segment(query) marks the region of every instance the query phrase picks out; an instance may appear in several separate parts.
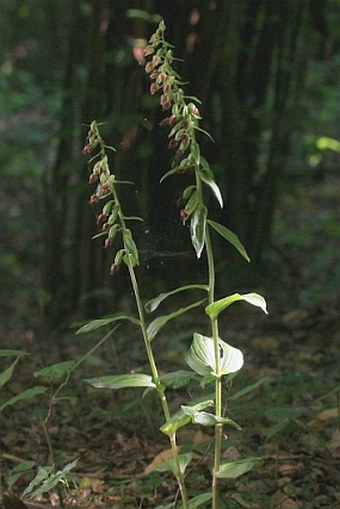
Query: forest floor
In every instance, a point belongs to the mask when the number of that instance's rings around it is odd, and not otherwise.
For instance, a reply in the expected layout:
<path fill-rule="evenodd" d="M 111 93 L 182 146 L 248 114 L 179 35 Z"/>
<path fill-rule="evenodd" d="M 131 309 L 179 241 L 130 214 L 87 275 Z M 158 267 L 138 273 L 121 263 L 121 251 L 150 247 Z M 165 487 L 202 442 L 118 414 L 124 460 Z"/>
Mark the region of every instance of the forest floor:
<path fill-rule="evenodd" d="M 266 278 L 254 289 L 265 296 L 269 305 L 268 318 L 256 309 L 235 305 L 222 321 L 222 338 L 243 350 L 246 366 L 234 380 L 228 407 L 228 414 L 242 426 L 242 431 L 225 429 L 222 457 L 225 462 L 253 456 L 263 458 L 263 465 L 258 470 L 234 479 L 221 481 L 221 494 L 226 508 L 273 509 L 340 509 L 340 374 L 339 363 L 340 343 L 339 320 L 339 228 L 334 217 L 339 213 L 338 194 L 331 183 L 326 191 L 331 208 L 317 207 L 318 193 L 314 185 L 303 195 L 304 207 L 297 220 L 294 211 L 295 200 L 301 200 L 301 196 L 290 196 L 277 216 L 276 246 L 268 260 Z M 51 406 L 51 395 L 64 380 L 55 378 L 51 386 L 49 376 L 33 376 L 43 366 L 81 358 L 101 338 L 101 334 L 76 335 L 72 332 L 45 336 L 43 331 L 10 322 L 2 348 L 23 349 L 31 355 L 20 358 L 12 377 L 1 387 L 0 404 L 37 384 L 48 389 L 29 401 L 18 401 L 0 411 L 0 475 L 4 509 L 59 507 L 118 509 L 156 508 L 159 504 L 168 507 L 176 496 L 176 486 L 170 474 L 153 469 L 167 457 L 168 441 L 158 430 L 162 422 L 158 402 L 152 392 L 143 397 L 140 389 L 120 391 L 97 390 L 84 383 L 84 379 L 105 374 L 146 369 L 144 353 L 133 328 L 124 325 L 115 339 L 110 339 L 77 369 L 58 395 L 58 401 Z M 189 425 L 179 435 L 181 452 L 194 451 L 193 467 L 187 477 L 189 491 L 192 496 L 209 491 L 213 435 L 210 428 Z M 193 329 L 204 330 L 204 318 L 191 315 L 166 328 L 155 348 L 162 368 L 168 370 L 185 369 L 184 355 L 190 345 Z M 23 496 L 24 491 L 37 472 L 37 467 L 44 467 L 45 478 L 50 482 L 45 492 L 33 497 Z M 169 393 L 174 408 L 202 396 L 202 389 L 190 386 Z M 46 469 L 51 463 L 51 453 L 58 470 L 77 460 L 69 475 L 60 475 L 59 488 L 53 487 L 53 475 Z M 232 399 L 232 394 L 255 383 L 254 390 L 237 399 Z M 8 357 L 1 357 L 0 382 L 10 362 Z"/>

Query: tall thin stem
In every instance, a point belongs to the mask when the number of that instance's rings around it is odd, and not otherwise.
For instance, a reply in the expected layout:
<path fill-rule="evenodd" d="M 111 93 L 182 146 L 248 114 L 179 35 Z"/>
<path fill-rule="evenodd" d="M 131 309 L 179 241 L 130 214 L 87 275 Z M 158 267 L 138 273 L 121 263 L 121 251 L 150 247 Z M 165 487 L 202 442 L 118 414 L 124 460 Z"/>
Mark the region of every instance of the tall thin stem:
<path fill-rule="evenodd" d="M 127 265 L 135 299 L 137 309 L 145 348 L 151 371 L 158 395 L 160 399 L 164 416 L 166 421 L 170 419 L 171 415 L 165 392 L 165 388 L 161 382 L 153 351 L 148 334 L 144 310 L 134 267 L 128 254 Z M 180 468 L 179 453 L 177 442 L 176 433 L 172 433 L 169 437 L 175 468 L 175 475 L 181 495 L 183 505 L 183 509 L 189 509 L 189 504 L 187 492 L 185 484 L 185 477 Z M 130 252 L 126 244 L 123 236 L 126 231 L 126 227 L 124 218 L 117 193 L 114 186 L 111 186 L 111 191 L 116 204 L 120 207 L 118 214 L 122 230 L 123 243 L 127 253 Z"/>
<path fill-rule="evenodd" d="M 218 418 L 222 416 L 222 388 L 220 368 L 219 336 L 218 321 L 216 318 L 211 318 L 211 330 L 214 346 L 215 363 L 216 369 L 215 392 L 215 414 Z M 220 469 L 221 457 L 222 431 L 222 424 L 216 424 L 215 429 L 215 436 L 214 459 L 212 482 L 212 509 L 218 509 L 218 479 L 215 474 Z M 213 250 L 208 225 L 206 225 L 204 243 L 205 241 L 206 254 L 208 269 L 208 301 L 211 305 L 215 300 L 215 266 Z M 196 178 L 196 187 L 200 197 L 200 201 L 203 202 L 202 182 L 199 173 L 199 167 L 197 167 L 195 172 Z"/>

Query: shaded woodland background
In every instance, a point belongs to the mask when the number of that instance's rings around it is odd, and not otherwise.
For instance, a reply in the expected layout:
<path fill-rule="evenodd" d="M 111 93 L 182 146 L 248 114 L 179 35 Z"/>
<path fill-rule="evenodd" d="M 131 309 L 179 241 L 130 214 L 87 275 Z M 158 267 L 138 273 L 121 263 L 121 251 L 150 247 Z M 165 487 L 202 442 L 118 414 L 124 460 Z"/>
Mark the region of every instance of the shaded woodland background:
<path fill-rule="evenodd" d="M 137 182 L 124 198 L 129 212 L 145 217 L 145 223 L 137 228 L 137 241 L 143 256 L 140 276 L 145 283 L 145 298 L 176 284 L 180 272 L 183 282 L 200 280 L 200 266 L 195 264 L 186 229 L 180 223 L 176 200 L 184 186 L 183 177 L 174 177 L 161 186 L 158 179 L 170 166 L 172 154 L 166 150 L 166 132 L 158 127 L 162 118 L 157 97 L 150 96 L 148 78 L 144 73 L 142 49 L 160 19 L 164 18 L 168 27 L 167 37 L 175 46 L 179 71 L 188 83 L 185 91 L 202 99 L 203 127 L 211 133 L 216 143 L 204 138 L 205 155 L 210 161 L 226 201 L 225 209 L 211 212 L 218 220 L 236 232 L 247 247 L 253 262 L 251 268 L 238 264 L 224 244 L 218 251 L 219 280 L 224 292 L 237 283 L 246 286 L 267 272 L 281 273 L 283 265 L 299 277 L 304 270 L 309 246 L 301 231 L 296 232 L 294 213 L 289 214 L 289 203 L 301 201 L 301 212 L 312 227 L 315 219 L 309 199 L 304 200 L 302 191 L 308 185 L 314 200 L 318 200 L 318 187 L 327 185 L 331 191 L 339 184 L 340 144 L 337 140 L 340 99 L 338 83 L 340 72 L 339 41 L 340 2 L 336 0 L 170 0 L 91 0 L 1 0 L 0 144 L 1 200 L 0 301 L 4 315 L 15 320 L 30 321 L 33 317 L 54 327 L 68 323 L 76 317 L 93 317 L 112 310 L 112 303 L 121 305 L 127 293 L 124 274 L 120 273 L 112 279 L 108 275 L 112 254 L 105 251 L 100 240 L 90 240 L 97 231 L 94 211 L 88 206 L 87 164 L 81 154 L 88 124 L 94 119 L 105 123 L 103 130 L 106 140 L 119 150 L 111 162 L 117 175 Z M 320 219 L 320 249 L 324 249 L 321 264 L 314 269 L 323 271 L 333 286 L 329 289 L 321 278 L 320 288 L 337 299 L 340 276 L 335 248 L 340 236 L 339 224 L 332 214 Z M 323 234 L 334 240 L 323 245 Z M 302 259 L 293 255 L 302 248 Z"/>

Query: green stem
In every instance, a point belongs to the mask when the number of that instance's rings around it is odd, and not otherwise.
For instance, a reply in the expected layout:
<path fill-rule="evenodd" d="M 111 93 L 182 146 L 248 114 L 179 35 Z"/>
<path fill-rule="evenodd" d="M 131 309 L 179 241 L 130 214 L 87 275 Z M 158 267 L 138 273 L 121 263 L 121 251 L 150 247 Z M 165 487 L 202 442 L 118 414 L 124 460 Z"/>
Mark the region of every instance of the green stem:
<path fill-rule="evenodd" d="M 140 293 L 139 287 L 134 268 L 129 256 L 127 265 L 135 299 L 140 322 L 140 326 L 147 356 L 154 382 L 156 385 L 156 389 L 161 402 L 163 413 L 166 421 L 170 419 L 171 415 L 165 392 L 164 386 L 161 382 L 153 351 L 151 346 L 151 342 L 148 336 L 144 310 Z M 175 465 L 175 474 L 181 495 L 183 505 L 183 509 L 189 509 L 189 503 L 185 483 L 185 477 L 180 468 L 178 445 L 177 444 L 176 433 L 175 433 L 169 437 L 172 453 Z M 113 185 L 111 189 L 115 201 L 120 209 L 118 213 L 122 231 L 123 243 L 127 253 L 130 253 L 124 239 L 126 228 L 125 222 L 117 193 Z"/>
<path fill-rule="evenodd" d="M 218 322 L 216 318 L 211 318 L 211 328 L 214 345 L 215 364 L 217 375 L 215 383 L 215 414 L 218 418 L 222 416 L 222 383 L 220 369 L 219 335 Z M 214 460 L 212 486 L 212 509 L 218 509 L 219 500 L 218 489 L 218 479 L 215 474 L 220 469 L 221 459 L 222 431 L 222 425 L 218 423 L 215 427 L 215 437 Z M 205 242 L 209 281 L 208 286 L 208 299 L 209 305 L 215 301 L 215 265 L 212 244 L 208 227 L 206 225 L 205 236 Z M 196 182 L 197 190 L 203 203 L 202 183 L 197 167 L 196 172 Z"/>

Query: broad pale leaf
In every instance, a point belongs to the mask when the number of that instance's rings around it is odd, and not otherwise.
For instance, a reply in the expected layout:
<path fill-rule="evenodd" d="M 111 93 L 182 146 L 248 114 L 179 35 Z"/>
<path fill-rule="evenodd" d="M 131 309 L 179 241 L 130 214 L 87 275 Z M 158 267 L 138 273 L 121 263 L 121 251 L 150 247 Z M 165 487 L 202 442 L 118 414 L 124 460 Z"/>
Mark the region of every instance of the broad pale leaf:
<path fill-rule="evenodd" d="M 136 373 L 118 375 L 98 377 L 84 380 L 89 384 L 97 388 L 114 389 L 126 388 L 137 387 L 146 387 L 155 388 L 156 386 L 152 379 L 151 375 Z"/>
<path fill-rule="evenodd" d="M 8 400 L 0 407 L 0 411 L 1 411 L 8 406 L 12 405 L 18 402 L 19 401 L 27 400 L 31 399 L 37 395 L 41 394 L 47 391 L 48 388 L 43 386 L 35 386 L 22 392 Z"/>
<path fill-rule="evenodd" d="M 253 305 L 262 309 L 264 313 L 268 314 L 267 309 L 266 302 L 264 298 L 260 295 L 256 293 L 243 294 L 235 293 L 235 294 L 228 296 L 210 304 L 205 308 L 206 313 L 212 318 L 217 318 L 221 311 L 222 311 L 228 307 L 233 303 L 239 301 L 245 301 Z"/>
<path fill-rule="evenodd" d="M 225 463 L 221 465 L 219 470 L 215 473 L 216 477 L 221 478 L 236 478 L 243 474 L 248 472 L 252 470 L 255 470 L 259 468 L 263 465 L 263 460 L 260 458 L 246 458 L 248 459 L 238 460 L 233 462 Z"/>
<path fill-rule="evenodd" d="M 204 247 L 205 239 L 205 234 L 207 218 L 207 209 L 204 205 L 199 203 L 191 216 L 190 225 L 190 233 L 193 247 L 194 247 L 197 257 L 200 258 Z"/>
<path fill-rule="evenodd" d="M 76 334 L 79 334 L 91 332 L 116 321 L 123 320 L 127 320 L 139 326 L 140 322 L 136 317 L 120 312 L 109 317 L 101 319 L 96 319 L 86 324 L 77 330 Z"/>
<path fill-rule="evenodd" d="M 202 304 L 206 300 L 204 299 L 194 303 L 188 306 L 179 309 L 169 314 L 158 317 L 151 322 L 148 327 L 147 330 L 149 341 L 152 341 L 156 336 L 160 330 L 162 328 L 171 320 Z"/>
<path fill-rule="evenodd" d="M 210 220 L 208 220 L 208 224 L 213 227 L 216 232 L 218 233 L 236 248 L 243 257 L 250 263 L 250 259 L 245 248 L 235 233 L 234 233 L 229 229 L 222 225 L 214 221 Z"/>
<path fill-rule="evenodd" d="M 225 375 L 239 371 L 242 367 L 244 362 L 242 352 L 238 349 L 233 347 L 220 339 L 218 340 L 219 350 L 219 367 L 216 366 L 215 358 L 214 339 L 194 332 L 194 339 L 186 358 L 188 365 L 197 373 L 203 376 L 211 376 L 215 377 L 221 375 Z"/>
<path fill-rule="evenodd" d="M 188 285 L 176 288 L 175 289 L 168 292 L 159 294 L 158 296 L 150 300 L 145 304 L 145 308 L 148 313 L 150 313 L 156 310 L 161 303 L 170 296 L 180 292 L 193 289 L 193 290 L 198 289 L 204 290 L 208 291 L 208 285 L 202 284 L 203 285 L 195 284 L 191 284 L 193 285 Z"/>

